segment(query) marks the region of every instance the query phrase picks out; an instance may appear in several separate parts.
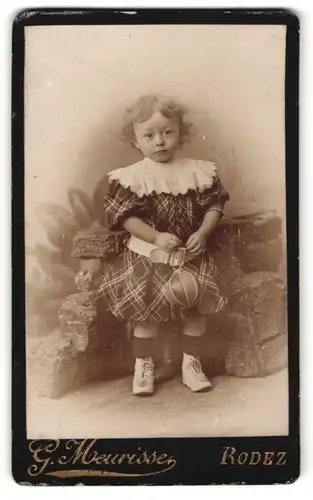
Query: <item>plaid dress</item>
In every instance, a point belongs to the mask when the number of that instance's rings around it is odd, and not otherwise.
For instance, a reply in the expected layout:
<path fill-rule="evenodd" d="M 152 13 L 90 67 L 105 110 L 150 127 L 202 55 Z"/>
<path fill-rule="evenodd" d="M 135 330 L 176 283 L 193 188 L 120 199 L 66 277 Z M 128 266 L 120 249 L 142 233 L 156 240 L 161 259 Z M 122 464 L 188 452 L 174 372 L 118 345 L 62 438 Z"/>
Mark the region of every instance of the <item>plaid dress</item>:
<path fill-rule="evenodd" d="M 138 190 L 131 186 L 125 186 L 117 179 L 111 179 L 108 192 L 105 197 L 104 206 L 106 221 L 111 232 L 117 232 L 120 240 L 120 251 L 112 258 L 101 278 L 95 294 L 97 300 L 104 301 L 110 311 L 118 320 L 135 322 L 148 321 L 164 322 L 173 319 L 186 319 L 201 314 L 211 314 L 222 309 L 226 301 L 219 273 L 211 256 L 208 251 L 185 264 L 184 268 L 194 275 L 200 286 L 200 300 L 194 307 L 184 308 L 170 304 L 163 293 L 163 288 L 172 275 L 173 269 L 169 264 L 154 263 L 147 257 L 138 254 L 128 249 L 127 243 L 130 236 L 124 231 L 123 225 L 127 218 L 134 216 L 138 217 L 155 228 L 157 231 L 170 233 L 178 237 L 184 245 L 192 233 L 198 230 L 202 223 L 205 213 L 211 210 L 222 210 L 229 197 L 216 173 L 212 181 L 207 183 L 208 187 L 187 189 L 185 193 L 158 192 L 154 191 L 138 194 Z"/>

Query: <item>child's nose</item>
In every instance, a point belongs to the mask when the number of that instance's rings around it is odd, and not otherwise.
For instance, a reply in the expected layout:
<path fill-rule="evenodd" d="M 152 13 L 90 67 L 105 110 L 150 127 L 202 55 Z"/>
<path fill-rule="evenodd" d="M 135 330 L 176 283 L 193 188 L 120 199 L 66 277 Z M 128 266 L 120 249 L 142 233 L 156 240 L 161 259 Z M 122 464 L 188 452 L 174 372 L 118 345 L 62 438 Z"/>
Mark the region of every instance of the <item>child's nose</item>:
<path fill-rule="evenodd" d="M 162 135 L 158 135 L 156 138 L 156 144 L 157 146 L 161 146 L 164 145 L 164 139 Z"/>

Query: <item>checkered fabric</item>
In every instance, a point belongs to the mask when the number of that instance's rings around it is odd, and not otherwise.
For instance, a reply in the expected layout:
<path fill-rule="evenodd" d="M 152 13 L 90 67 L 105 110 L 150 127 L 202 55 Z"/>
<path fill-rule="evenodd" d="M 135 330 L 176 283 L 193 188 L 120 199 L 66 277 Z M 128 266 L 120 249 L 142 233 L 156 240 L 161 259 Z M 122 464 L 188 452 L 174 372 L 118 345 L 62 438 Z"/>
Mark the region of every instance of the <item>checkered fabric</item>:
<path fill-rule="evenodd" d="M 146 321 L 166 321 L 172 319 L 188 318 L 196 314 L 209 314 L 220 310 L 225 304 L 222 284 L 212 257 L 207 253 L 184 265 L 197 279 L 200 286 L 200 302 L 194 307 L 187 309 L 182 309 L 168 303 L 162 290 L 174 271 L 169 265 L 152 263 L 149 258 L 136 254 L 124 247 L 123 251 L 115 259 L 107 269 L 102 282 L 96 293 L 97 297 L 104 299 L 113 315 L 119 320 Z M 111 231 L 122 231 L 125 220 L 131 216 L 138 216 L 160 232 L 168 232 L 177 236 L 185 244 L 189 236 L 199 228 L 207 211 L 212 210 L 223 210 L 224 203 L 230 198 L 218 177 L 211 188 L 206 189 L 202 192 L 190 189 L 185 195 L 158 194 L 154 193 L 140 198 L 134 193 L 120 185 L 117 181 L 113 181 L 104 201 L 105 216 Z"/>
<path fill-rule="evenodd" d="M 174 269 L 170 265 L 154 263 L 148 258 L 137 254 L 128 249 L 126 245 L 129 237 L 123 227 L 124 221 L 131 216 L 139 217 L 160 231 L 175 234 L 184 244 L 192 233 L 199 228 L 207 211 L 212 210 L 222 210 L 229 197 L 218 177 L 211 188 L 206 189 L 202 192 L 190 190 L 185 195 L 153 194 L 140 198 L 129 190 L 124 188 L 116 181 L 112 182 L 104 201 L 104 215 L 110 231 L 108 243 L 105 236 L 100 251 L 97 246 L 97 255 L 91 255 L 90 242 L 86 236 L 81 239 L 77 256 L 104 257 L 104 265 L 102 274 L 96 278 L 90 291 L 77 293 L 67 298 L 59 311 L 60 319 L 85 349 L 97 314 L 97 305 L 100 303 L 120 321 L 155 321 L 160 322 L 181 319 L 187 319 L 202 314 L 204 315 L 220 311 L 226 303 L 224 286 L 218 269 L 208 251 L 184 265 L 185 269 L 192 273 L 198 281 L 200 289 L 200 298 L 198 303 L 190 308 L 182 308 L 177 305 L 171 305 L 167 300 L 162 290 L 172 275 Z M 96 235 L 97 242 L 92 241 L 92 249 L 95 242 L 99 246 L 98 235 Z M 116 246 L 111 240 L 116 237 Z M 106 259 L 104 247 L 108 253 Z"/>
<path fill-rule="evenodd" d="M 173 268 L 165 264 L 153 264 L 149 258 L 137 254 L 126 249 L 116 259 L 108 269 L 95 295 L 96 299 L 103 299 L 111 313 L 119 320 L 130 320 L 135 322 L 146 321 L 155 321 L 160 322 L 175 319 L 185 319 L 200 314 L 208 314 L 219 311 L 225 305 L 225 300 L 217 270 L 212 258 L 207 254 L 201 255 L 194 260 L 185 264 L 184 268 L 195 276 L 200 286 L 200 299 L 197 305 L 190 308 L 183 309 L 176 305 L 171 305 L 167 300 L 163 292 L 164 286 L 172 276 Z"/>
<path fill-rule="evenodd" d="M 144 220 L 160 232 L 168 232 L 177 236 L 182 242 L 182 244 L 186 243 L 190 235 L 198 229 L 202 223 L 205 213 L 210 210 L 217 210 L 222 211 L 225 203 L 230 197 L 220 181 L 217 177 L 211 188 L 207 188 L 202 193 L 198 190 L 190 190 L 185 194 L 174 195 L 163 193 L 159 194 L 153 193 L 151 195 L 140 198 L 134 193 L 120 185 L 117 181 L 113 181 L 105 197 L 104 206 L 105 217 L 111 231 L 120 231 L 124 229 L 123 225 L 126 219 L 132 216 L 136 216 Z"/>

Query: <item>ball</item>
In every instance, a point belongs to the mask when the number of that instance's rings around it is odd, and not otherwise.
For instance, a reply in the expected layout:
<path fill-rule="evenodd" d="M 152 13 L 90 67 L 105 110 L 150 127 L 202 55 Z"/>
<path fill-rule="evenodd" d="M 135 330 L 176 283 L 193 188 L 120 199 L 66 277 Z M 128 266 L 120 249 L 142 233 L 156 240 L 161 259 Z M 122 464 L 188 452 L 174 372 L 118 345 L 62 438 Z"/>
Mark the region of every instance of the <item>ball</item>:
<path fill-rule="evenodd" d="M 192 273 L 182 268 L 175 270 L 170 279 L 166 284 L 164 288 L 164 294 L 166 298 L 172 305 L 176 305 L 182 308 L 188 308 L 194 306 L 198 302 L 200 293 L 200 289 L 198 281 Z"/>

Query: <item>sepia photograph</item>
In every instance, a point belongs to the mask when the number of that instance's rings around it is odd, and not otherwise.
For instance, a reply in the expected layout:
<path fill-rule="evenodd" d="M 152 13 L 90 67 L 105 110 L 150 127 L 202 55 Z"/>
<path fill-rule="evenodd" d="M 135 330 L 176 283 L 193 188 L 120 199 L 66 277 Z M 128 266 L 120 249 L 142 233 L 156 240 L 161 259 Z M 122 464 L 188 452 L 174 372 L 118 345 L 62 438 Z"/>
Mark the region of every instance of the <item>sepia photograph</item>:
<path fill-rule="evenodd" d="M 289 432 L 288 337 L 287 308 L 285 83 L 286 73 L 286 26 L 282 24 L 87 24 L 33 25 L 25 26 L 24 117 L 25 205 L 26 389 L 27 439 L 212 438 L 287 436 Z"/>

